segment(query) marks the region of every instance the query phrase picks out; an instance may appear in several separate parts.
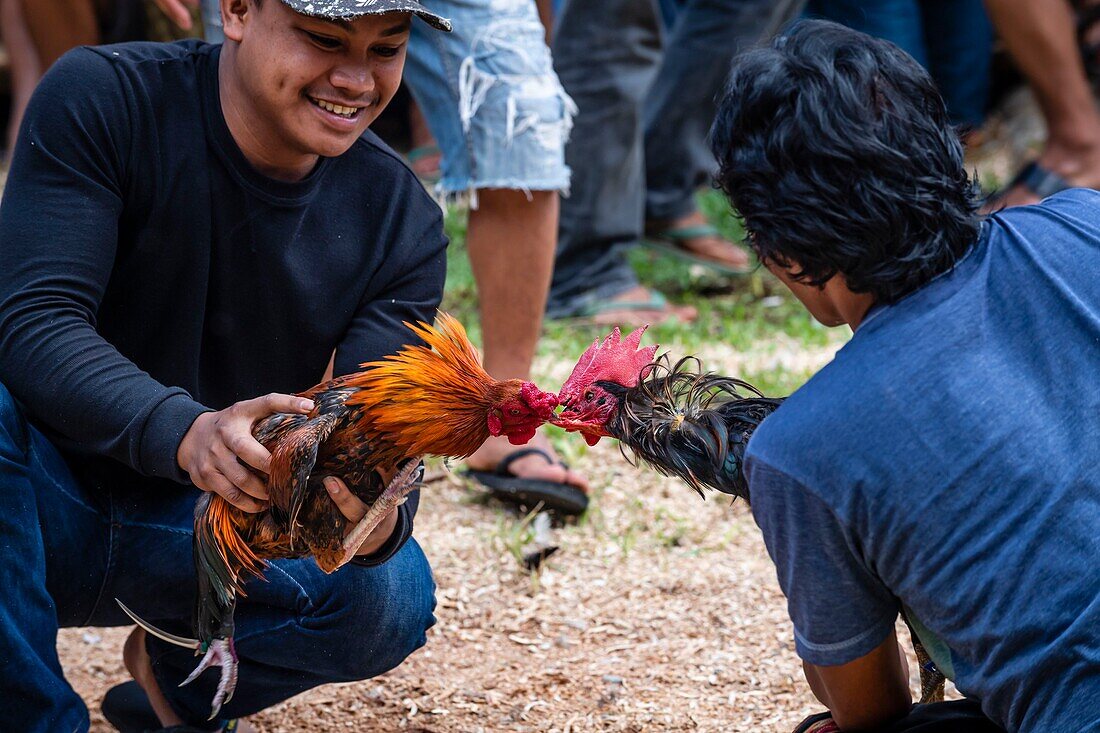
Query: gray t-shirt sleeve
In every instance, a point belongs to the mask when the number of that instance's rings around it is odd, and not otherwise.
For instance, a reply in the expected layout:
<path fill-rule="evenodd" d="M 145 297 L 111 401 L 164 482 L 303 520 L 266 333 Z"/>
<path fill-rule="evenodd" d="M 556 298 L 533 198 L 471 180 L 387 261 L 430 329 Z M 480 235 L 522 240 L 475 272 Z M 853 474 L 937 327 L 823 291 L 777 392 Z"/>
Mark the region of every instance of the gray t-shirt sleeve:
<path fill-rule="evenodd" d="M 800 657 L 811 664 L 826 666 L 845 664 L 865 655 L 881 644 L 893 628 L 899 608 L 898 601 L 864 562 L 853 534 L 827 505 L 798 481 L 777 469 L 750 457 L 746 469 L 755 521 L 761 529 L 768 552 L 776 566 L 779 583 L 788 600 L 788 611 L 794 625 L 796 650 Z"/>

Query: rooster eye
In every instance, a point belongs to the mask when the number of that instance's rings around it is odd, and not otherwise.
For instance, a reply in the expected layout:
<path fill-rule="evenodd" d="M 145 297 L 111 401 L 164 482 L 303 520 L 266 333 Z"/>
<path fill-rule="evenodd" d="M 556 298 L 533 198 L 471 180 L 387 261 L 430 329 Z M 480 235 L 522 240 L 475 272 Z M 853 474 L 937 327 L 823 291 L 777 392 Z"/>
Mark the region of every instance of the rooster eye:
<path fill-rule="evenodd" d="M 511 408 L 510 412 L 511 415 L 516 416 L 520 415 L 520 410 L 516 408 Z"/>
<path fill-rule="evenodd" d="M 583 395 L 585 400 L 591 400 L 594 396 L 594 392 L 591 390 L 587 390 Z"/>

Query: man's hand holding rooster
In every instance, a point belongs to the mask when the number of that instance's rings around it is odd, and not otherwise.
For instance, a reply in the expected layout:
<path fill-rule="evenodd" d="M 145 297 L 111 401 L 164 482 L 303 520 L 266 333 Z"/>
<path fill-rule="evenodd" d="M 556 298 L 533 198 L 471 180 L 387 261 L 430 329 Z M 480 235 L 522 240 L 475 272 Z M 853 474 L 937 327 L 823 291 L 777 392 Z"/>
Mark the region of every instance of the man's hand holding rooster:
<path fill-rule="evenodd" d="M 291 395 L 273 393 L 261 397 L 236 403 L 221 411 L 204 413 L 197 418 L 181 442 L 177 452 L 177 461 L 198 488 L 221 496 L 234 506 L 246 512 L 255 513 L 265 510 L 268 494 L 264 479 L 255 472 L 267 475 L 270 469 L 270 452 L 251 434 L 256 422 L 274 413 L 308 414 L 314 407 L 314 401 Z M 327 492 L 348 521 L 349 532 L 366 513 L 368 506 L 352 494 L 340 479 L 328 477 L 324 481 Z M 369 555 L 381 548 L 396 527 L 397 513 L 395 509 L 389 513 L 363 543 L 356 554 Z"/>

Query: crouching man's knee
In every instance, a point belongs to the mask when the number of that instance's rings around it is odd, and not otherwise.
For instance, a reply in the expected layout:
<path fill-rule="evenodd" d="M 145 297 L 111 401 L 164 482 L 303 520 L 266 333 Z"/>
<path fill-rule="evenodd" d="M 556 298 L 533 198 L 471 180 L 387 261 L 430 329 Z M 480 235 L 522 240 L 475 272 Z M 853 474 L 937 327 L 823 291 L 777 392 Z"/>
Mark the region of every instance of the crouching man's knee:
<path fill-rule="evenodd" d="M 27 431 L 27 424 L 22 410 L 6 386 L 0 383 L 0 452 L 5 454 L 10 451 L 25 453 L 27 449 L 28 438 Z"/>
<path fill-rule="evenodd" d="M 426 631 L 434 625 L 435 585 L 428 562 L 415 540 L 410 539 L 398 553 L 383 565 L 374 567 L 348 566 L 334 574 L 341 577 L 331 597 L 326 600 L 325 616 L 330 627 L 334 646 L 329 652 L 333 675 L 340 681 L 362 680 L 380 675 L 398 666 L 411 654 L 426 643 Z"/>

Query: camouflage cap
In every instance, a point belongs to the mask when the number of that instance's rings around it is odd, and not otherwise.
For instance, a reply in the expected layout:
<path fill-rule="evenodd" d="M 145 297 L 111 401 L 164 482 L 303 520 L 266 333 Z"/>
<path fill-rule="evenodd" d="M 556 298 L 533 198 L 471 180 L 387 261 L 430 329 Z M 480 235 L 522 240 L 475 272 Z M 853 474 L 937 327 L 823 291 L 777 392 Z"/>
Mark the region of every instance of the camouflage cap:
<path fill-rule="evenodd" d="M 436 29 L 449 32 L 451 28 L 450 21 L 425 9 L 419 0 L 281 0 L 290 8 L 302 14 L 333 19 L 349 19 L 364 15 L 378 15 L 399 12 L 408 12 L 414 14 Z"/>

